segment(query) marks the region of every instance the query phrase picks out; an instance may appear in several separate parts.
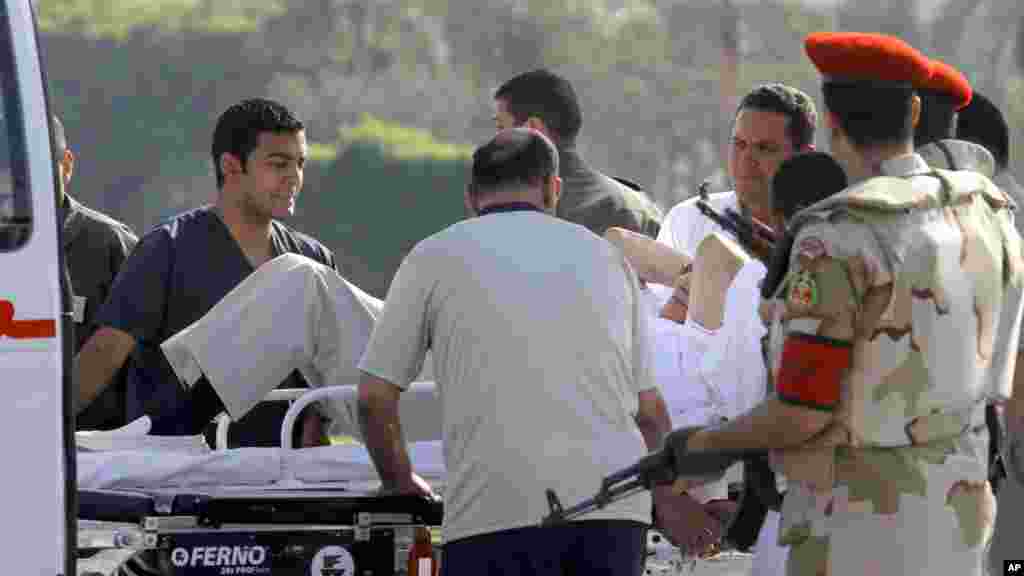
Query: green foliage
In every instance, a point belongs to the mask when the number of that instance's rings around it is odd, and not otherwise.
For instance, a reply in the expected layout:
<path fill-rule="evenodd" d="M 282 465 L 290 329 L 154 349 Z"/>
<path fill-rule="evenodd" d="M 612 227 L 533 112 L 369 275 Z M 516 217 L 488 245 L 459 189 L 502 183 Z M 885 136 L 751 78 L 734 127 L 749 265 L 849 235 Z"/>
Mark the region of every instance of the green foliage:
<path fill-rule="evenodd" d="M 36 11 L 39 27 L 45 32 L 74 30 L 87 36 L 122 39 L 138 28 L 155 28 L 162 31 L 192 30 L 214 32 L 250 32 L 258 30 L 263 19 L 284 12 L 285 2 L 274 0 L 37 0 Z"/>
<path fill-rule="evenodd" d="M 324 164 L 328 165 L 336 160 L 338 152 L 337 146 L 332 144 L 328 144 L 312 142 L 307 142 L 307 160 L 314 163 Z"/>
<path fill-rule="evenodd" d="M 366 116 L 358 126 L 343 130 L 334 161 L 313 174 L 307 173 L 307 181 L 299 201 L 298 227 L 318 238 L 334 251 L 343 274 L 362 288 L 382 298 L 401 260 L 416 243 L 463 218 L 463 191 L 468 181 L 471 147 L 438 141 L 428 133 Z M 325 153 L 330 147 L 318 145 L 317 150 Z"/>
<path fill-rule="evenodd" d="M 341 145 L 369 144 L 378 146 L 386 156 L 401 160 L 416 160 L 427 159 L 443 161 L 459 160 L 469 158 L 472 153 L 472 147 L 438 141 L 432 134 L 426 131 L 382 120 L 364 113 L 359 124 L 353 127 L 343 127 L 340 132 Z"/>

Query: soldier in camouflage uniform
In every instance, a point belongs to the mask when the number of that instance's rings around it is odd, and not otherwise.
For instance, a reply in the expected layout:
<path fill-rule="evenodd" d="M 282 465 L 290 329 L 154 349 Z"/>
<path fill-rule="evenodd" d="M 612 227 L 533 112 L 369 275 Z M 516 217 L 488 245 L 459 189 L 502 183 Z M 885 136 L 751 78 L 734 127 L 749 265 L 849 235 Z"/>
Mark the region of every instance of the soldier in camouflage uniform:
<path fill-rule="evenodd" d="M 981 574 L 995 516 L 995 503 L 987 478 L 987 436 L 984 420 L 984 402 L 1009 396 L 1022 313 L 1023 247 L 1010 217 L 1008 198 L 982 174 L 934 170 L 913 149 L 912 130 L 920 116 L 921 101 L 913 91 L 931 75 L 931 61 L 900 40 L 879 35 L 828 33 L 811 35 L 806 42 L 807 53 L 821 72 L 833 155 L 843 165 L 852 184 L 848 189 L 799 213 L 790 224 L 796 235 L 789 269 L 775 294 L 771 334 L 775 397 L 724 427 L 691 434 L 690 450 L 771 449 L 773 467 L 788 479 L 779 542 L 791 547 L 786 573 L 796 576 Z"/>

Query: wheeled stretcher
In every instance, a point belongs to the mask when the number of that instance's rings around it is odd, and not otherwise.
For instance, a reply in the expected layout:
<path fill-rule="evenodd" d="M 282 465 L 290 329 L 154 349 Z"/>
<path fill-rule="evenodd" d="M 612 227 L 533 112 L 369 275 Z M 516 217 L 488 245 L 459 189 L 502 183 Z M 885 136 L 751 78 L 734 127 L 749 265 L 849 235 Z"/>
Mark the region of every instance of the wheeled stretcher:
<path fill-rule="evenodd" d="M 380 482 L 364 448 L 356 443 L 292 451 L 291 429 L 305 405 L 328 399 L 334 402 L 338 419 L 331 433 L 359 437 L 355 416 L 355 388 L 343 386 L 302 392 L 276 392 L 268 399 L 293 401 L 281 425 L 281 448 L 226 448 L 228 418 L 218 418 L 216 450 L 186 439 L 175 445 L 145 450 L 133 448 L 133 431 L 98 438 L 83 436 L 82 444 L 93 448 L 78 454 L 79 520 L 78 532 L 79 576 L 226 575 L 297 574 L 319 576 L 407 575 L 407 561 L 416 538 L 428 532 L 438 561 L 443 504 L 416 498 L 375 495 Z M 414 470 L 441 494 L 446 480 L 440 440 L 440 406 L 431 383 L 417 383 L 402 398 L 400 410 Z M 646 576 L 689 573 L 688 563 L 657 531 L 649 532 Z M 749 558 L 721 558 L 731 563 L 749 563 Z"/>
<path fill-rule="evenodd" d="M 410 552 L 419 532 L 441 525 L 442 504 L 411 496 L 383 497 L 338 489 L 326 490 L 254 490 L 166 492 L 150 491 L 79 491 L 79 574 L 135 574 L 214 575 L 309 574 L 317 576 L 395 575 L 406 573 Z"/>
<path fill-rule="evenodd" d="M 354 421 L 355 387 L 312 390 L 295 401 L 282 424 L 282 448 L 208 449 L 187 441 L 164 447 L 131 448 L 133 433 L 143 447 L 145 435 L 130 431 L 82 436 L 78 461 L 78 575 L 226 575 L 297 574 L 320 576 L 407 575 L 409 557 L 417 539 L 430 538 L 436 547 L 443 516 L 443 503 L 412 496 L 378 496 L 379 480 L 364 448 L 356 443 L 292 451 L 290 428 L 306 404 L 329 398 L 341 407 L 339 425 L 332 431 L 359 437 Z M 439 438 L 440 426 L 424 425 L 424 419 L 411 417 L 410 454 L 415 470 L 440 493 L 445 481 Z M 412 406 L 433 401 L 431 383 L 419 383 L 401 410 L 417 412 L 416 416 L 435 415 L 436 406 Z"/>

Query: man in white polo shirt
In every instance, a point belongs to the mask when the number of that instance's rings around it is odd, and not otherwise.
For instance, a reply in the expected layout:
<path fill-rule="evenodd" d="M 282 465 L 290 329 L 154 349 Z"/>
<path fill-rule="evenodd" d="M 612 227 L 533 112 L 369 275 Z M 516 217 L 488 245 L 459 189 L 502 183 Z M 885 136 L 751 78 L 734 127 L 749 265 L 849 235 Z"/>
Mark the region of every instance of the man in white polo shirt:
<path fill-rule="evenodd" d="M 532 574 L 640 575 L 643 568 L 646 526 L 651 522 L 652 496 L 645 493 L 615 503 L 568 524 L 540 527 L 539 522 L 549 513 L 545 492 L 551 488 L 566 502 L 579 502 L 596 492 L 603 477 L 632 464 L 658 446 L 671 424 L 652 374 L 648 321 L 635 273 L 615 247 L 583 227 L 553 217 L 560 190 L 557 152 L 549 140 L 537 131 L 520 128 L 503 131 L 475 152 L 467 203 L 478 216 L 456 224 L 420 242 L 403 261 L 391 285 L 383 310 L 359 366 L 364 373 L 358 392 L 363 436 L 386 490 L 430 495 L 430 488 L 412 473 L 397 408 L 399 396 L 416 376 L 429 349 L 443 408 L 446 470 L 443 574 Z M 686 538 L 686 509 L 666 486 L 652 494 L 662 529 L 679 540 Z"/>
<path fill-rule="evenodd" d="M 766 224 L 772 221 L 771 179 L 781 163 L 792 156 L 812 149 L 817 115 L 813 101 L 804 92 L 789 86 L 775 83 L 756 87 L 741 100 L 733 124 L 728 166 L 735 190 L 710 195 L 710 204 L 720 212 L 728 208 L 751 216 Z M 704 330 L 690 321 L 676 327 L 659 322 L 659 339 L 669 341 L 668 335 L 674 332 L 692 348 L 717 352 L 702 355 L 700 372 L 708 384 L 736 398 L 756 399 L 764 396 L 766 374 L 761 353 L 751 354 L 752 350 L 760 350 L 760 341 L 766 331 L 757 316 L 757 304 L 760 300 L 758 285 L 766 270 L 759 261 L 751 261 L 729 289 L 728 300 L 733 304 L 724 325 L 717 330 Z M 700 243 L 712 233 L 725 233 L 720 227 L 701 213 L 696 204 L 698 198 L 691 198 L 673 207 L 665 218 L 658 240 L 693 258 Z M 754 575 L 781 573 L 786 551 L 774 543 L 778 514 L 770 511 L 755 550 Z M 704 488 L 703 500 L 720 497 L 726 490 L 724 483 Z M 651 289 L 659 303 L 667 302 L 672 290 L 652 284 Z M 740 365 L 747 377 L 738 376 Z M 666 382 L 658 382 L 664 389 L 671 385 Z M 746 403 L 737 403 L 736 408 L 744 408 Z"/>

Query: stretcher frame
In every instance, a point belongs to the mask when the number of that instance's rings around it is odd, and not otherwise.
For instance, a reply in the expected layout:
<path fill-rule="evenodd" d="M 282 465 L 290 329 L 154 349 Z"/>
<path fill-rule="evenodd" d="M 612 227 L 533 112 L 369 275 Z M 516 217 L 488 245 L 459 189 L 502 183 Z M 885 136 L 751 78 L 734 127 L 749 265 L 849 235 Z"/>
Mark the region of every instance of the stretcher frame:
<path fill-rule="evenodd" d="M 419 529 L 429 530 L 434 544 L 439 544 L 439 530 L 443 520 L 443 503 L 407 495 L 381 496 L 331 483 L 330 487 L 287 487 L 173 490 L 79 490 L 78 556 L 103 551 L 122 551 L 126 560 L 140 554 L 163 554 L 178 541 L 204 537 L 215 539 L 224 536 L 265 540 L 277 535 L 337 541 L 337 545 L 376 553 L 372 574 L 406 574 L 408 558 Z M 291 431 L 301 411 L 310 404 L 328 399 L 343 407 L 336 432 L 360 437 L 355 409 L 356 386 L 335 386 L 315 389 L 283 389 L 273 391 L 264 401 L 286 401 L 291 404 L 281 426 L 281 447 L 293 450 Z M 403 410 L 424 413 L 423 403 L 436 400 L 433 382 L 414 382 Z M 225 413 L 216 417 L 215 449 L 226 449 L 230 418 Z M 412 427 L 413 437 L 439 438 L 441 428 L 422 424 L 422 418 Z M 173 574 L 213 574 L 213 571 L 168 570 Z M 219 574 L 270 574 L 251 570 Z M 439 406 L 424 409 L 433 416 Z M 440 549 L 435 546 L 435 558 L 440 558 Z"/>

